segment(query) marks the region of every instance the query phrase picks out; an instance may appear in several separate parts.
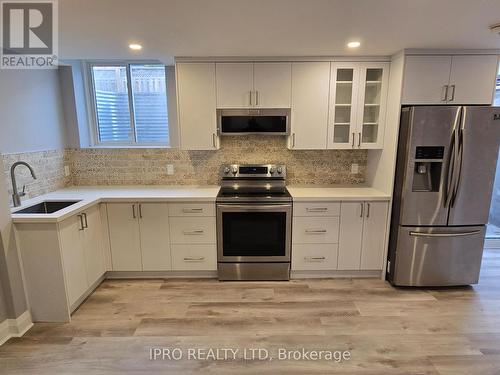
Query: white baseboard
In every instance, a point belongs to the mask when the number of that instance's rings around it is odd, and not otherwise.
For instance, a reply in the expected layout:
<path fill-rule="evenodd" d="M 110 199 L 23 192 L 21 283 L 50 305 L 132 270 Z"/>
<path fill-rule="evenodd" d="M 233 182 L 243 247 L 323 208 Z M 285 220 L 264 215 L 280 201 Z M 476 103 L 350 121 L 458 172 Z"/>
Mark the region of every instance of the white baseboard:
<path fill-rule="evenodd" d="M 360 270 L 344 271 L 340 270 L 320 271 L 315 270 L 313 271 L 305 271 L 291 270 L 291 279 L 321 278 L 381 278 L 382 271 L 370 271 Z"/>
<path fill-rule="evenodd" d="M 0 323 L 0 345 L 4 344 L 8 340 L 13 337 L 21 337 L 33 326 L 32 319 L 30 312 L 28 310 L 15 319 L 7 319 Z"/>

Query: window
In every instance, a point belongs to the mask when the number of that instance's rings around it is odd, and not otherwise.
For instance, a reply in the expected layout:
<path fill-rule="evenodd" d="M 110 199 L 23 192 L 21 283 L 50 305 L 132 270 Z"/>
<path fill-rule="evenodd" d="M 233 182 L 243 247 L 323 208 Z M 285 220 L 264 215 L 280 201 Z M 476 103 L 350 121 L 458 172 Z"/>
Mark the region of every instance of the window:
<path fill-rule="evenodd" d="M 160 145 L 169 146 L 168 116 L 165 69 L 164 65 L 156 64 L 90 64 L 90 71 L 92 82 L 92 93 L 96 124 L 96 143 L 103 145 L 125 145 L 129 146 Z"/>

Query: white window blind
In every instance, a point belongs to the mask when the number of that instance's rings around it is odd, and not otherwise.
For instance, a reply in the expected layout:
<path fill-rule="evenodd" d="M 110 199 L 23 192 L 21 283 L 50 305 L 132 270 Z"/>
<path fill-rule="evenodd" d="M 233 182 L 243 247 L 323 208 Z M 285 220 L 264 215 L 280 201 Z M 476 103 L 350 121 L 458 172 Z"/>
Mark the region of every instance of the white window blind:
<path fill-rule="evenodd" d="M 98 142 L 101 144 L 138 145 L 158 144 L 169 145 L 168 118 L 165 69 L 164 65 L 154 64 L 112 64 L 110 65 L 92 65 L 91 70 L 94 101 L 95 107 Z"/>

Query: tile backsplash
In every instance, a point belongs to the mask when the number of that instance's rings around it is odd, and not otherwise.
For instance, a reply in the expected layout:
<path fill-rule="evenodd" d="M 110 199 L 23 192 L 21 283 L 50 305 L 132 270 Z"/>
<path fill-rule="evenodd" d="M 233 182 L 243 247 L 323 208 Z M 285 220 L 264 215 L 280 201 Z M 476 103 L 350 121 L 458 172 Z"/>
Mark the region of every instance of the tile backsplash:
<path fill-rule="evenodd" d="M 64 174 L 64 165 L 70 165 L 70 154 L 65 150 L 52 150 L 48 151 L 41 151 L 1 155 L 3 160 L 4 170 L 4 176 L 6 180 L 9 195 L 12 195 L 12 187 L 10 175 L 10 168 L 12 164 L 18 161 L 24 161 L 31 165 L 35 172 L 37 179 L 33 179 L 27 167 L 21 165 L 16 168 L 16 178 L 18 190 L 22 191 L 23 185 L 26 185 L 26 198 L 31 198 L 40 195 L 62 188 L 71 184 L 71 176 L 66 177 Z"/>
<path fill-rule="evenodd" d="M 358 184 L 364 182 L 367 159 L 367 150 L 339 150 L 291 151 L 286 148 L 286 140 L 282 137 L 245 136 L 246 137 L 222 137 L 220 151 L 187 151 L 175 149 L 86 149 L 70 150 L 72 165 L 72 181 L 74 185 L 113 185 L 158 184 L 163 185 L 176 184 L 193 185 L 218 184 L 219 167 L 225 163 L 284 163 L 287 167 L 287 184 L 314 184 L 318 185 L 335 184 Z M 359 164 L 359 174 L 350 174 L 352 162 Z M 174 168 L 174 175 L 167 175 L 167 164 L 172 164 Z"/>
<path fill-rule="evenodd" d="M 37 175 L 38 180 L 32 180 L 27 168 L 20 167 L 16 172 L 19 188 L 26 184 L 27 197 L 32 197 L 72 185 L 171 185 L 195 185 L 218 184 L 219 167 L 224 163 L 284 163 L 287 167 L 287 183 L 304 185 L 357 184 L 364 183 L 367 163 L 367 150 L 287 150 L 284 137 L 245 136 L 247 137 L 222 137 L 220 151 L 187 151 L 175 149 L 150 148 L 122 149 L 109 148 L 56 150 L 3 155 L 4 171 L 10 194 L 12 189 L 10 181 L 9 168 L 15 161 L 22 160 L 32 165 Z M 351 175 L 351 166 L 354 162 L 359 165 L 359 172 Z M 167 175 L 167 164 L 173 164 L 175 174 Z M 64 176 L 64 165 L 70 166 L 71 173 L 69 177 Z"/>

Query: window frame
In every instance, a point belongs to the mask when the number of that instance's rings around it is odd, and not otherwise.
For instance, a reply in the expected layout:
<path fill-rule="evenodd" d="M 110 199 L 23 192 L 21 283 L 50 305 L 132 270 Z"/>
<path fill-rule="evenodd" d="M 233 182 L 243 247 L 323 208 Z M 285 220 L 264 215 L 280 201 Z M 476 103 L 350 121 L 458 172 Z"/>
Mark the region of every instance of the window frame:
<path fill-rule="evenodd" d="M 159 61 L 149 60 L 100 60 L 98 61 L 85 61 L 84 74 L 84 82 L 86 94 L 87 108 L 89 123 L 89 130 L 92 147 L 99 148 L 171 148 L 170 135 L 170 125 L 168 120 L 167 123 L 169 138 L 167 143 L 161 142 L 144 142 L 138 143 L 136 139 L 135 117 L 134 108 L 130 67 L 133 65 L 163 65 L 165 73 L 165 85 L 166 109 L 168 114 L 168 93 L 167 70 L 167 66 Z M 94 77 L 93 79 L 92 68 L 101 66 L 122 66 L 126 68 L 127 86 L 131 126 L 134 137 L 134 139 L 130 141 L 101 142 L 99 135 L 99 125 L 97 113 L 97 104 L 95 92 Z"/>

